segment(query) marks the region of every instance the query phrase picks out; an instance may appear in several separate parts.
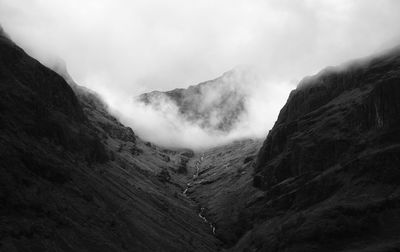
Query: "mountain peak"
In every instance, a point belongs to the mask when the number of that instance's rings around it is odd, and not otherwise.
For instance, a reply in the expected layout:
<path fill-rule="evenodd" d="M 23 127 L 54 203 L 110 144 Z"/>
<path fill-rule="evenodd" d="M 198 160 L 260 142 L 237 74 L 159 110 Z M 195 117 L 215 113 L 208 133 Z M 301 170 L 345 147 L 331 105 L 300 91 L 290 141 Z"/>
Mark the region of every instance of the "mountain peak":
<path fill-rule="evenodd" d="M 142 103 L 155 109 L 160 111 L 164 107 L 165 103 L 169 103 L 178 108 L 179 115 L 187 121 L 198 125 L 202 128 L 209 131 L 215 131 L 227 133 L 235 127 L 242 115 L 246 113 L 246 108 L 245 103 L 248 96 L 248 87 L 254 85 L 258 79 L 254 71 L 251 71 L 249 67 L 238 67 L 226 72 L 218 78 L 200 83 L 196 85 L 192 85 L 185 89 L 176 89 L 164 92 L 156 91 L 145 93 L 139 96 L 137 100 Z"/>

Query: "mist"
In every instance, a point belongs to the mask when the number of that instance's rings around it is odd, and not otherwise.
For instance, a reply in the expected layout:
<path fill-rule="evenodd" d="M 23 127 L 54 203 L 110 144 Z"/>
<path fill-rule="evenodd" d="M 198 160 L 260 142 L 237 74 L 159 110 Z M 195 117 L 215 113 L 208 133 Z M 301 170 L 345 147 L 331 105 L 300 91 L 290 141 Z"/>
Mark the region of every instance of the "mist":
<path fill-rule="evenodd" d="M 90 0 L 86 1 L 70 0 L 0 0 L 0 23 L 13 40 L 30 54 L 50 67 L 55 56 L 61 58 L 68 64 L 69 73 L 76 82 L 99 93 L 115 114 L 141 137 L 161 145 L 199 149 L 226 143 L 236 139 L 252 137 L 264 137 L 275 121 L 290 92 L 304 76 L 313 74 L 325 67 L 372 54 L 400 43 L 400 2 L 395 0 L 359 0 L 249 1 L 239 0 L 201 1 L 173 0 L 169 1 L 153 0 Z M 168 99 L 163 100 L 161 108 L 157 110 L 136 102 L 134 98 L 143 93 L 155 90 L 167 91 L 176 88 L 183 88 L 216 78 L 228 71 L 242 65 L 255 67 L 258 77 L 239 88 L 246 91 L 245 110 L 234 127 L 227 132 L 218 132 L 201 127 L 198 123 L 186 120 L 178 112 L 178 108 Z"/>
<path fill-rule="evenodd" d="M 134 98 L 129 103 L 119 102 L 118 110 L 121 114 L 120 119 L 126 124 L 132 126 L 141 137 L 164 146 L 172 147 L 190 148 L 196 150 L 202 150 L 231 142 L 235 140 L 264 137 L 269 126 L 273 125 L 281 106 L 285 103 L 289 90 L 293 87 L 293 83 L 270 83 L 253 69 L 246 68 L 242 69 L 235 69 L 217 79 L 201 84 L 200 88 L 195 93 L 184 97 L 184 100 L 191 100 L 196 108 L 186 108 L 189 112 L 189 117 L 182 114 L 176 102 L 162 92 L 153 97 L 155 106 L 147 105 Z M 227 118 L 227 114 L 236 118 Z M 237 111 L 232 115 L 232 109 Z M 220 127 L 222 123 L 226 127 Z M 241 102 L 243 97 L 243 108 Z"/>

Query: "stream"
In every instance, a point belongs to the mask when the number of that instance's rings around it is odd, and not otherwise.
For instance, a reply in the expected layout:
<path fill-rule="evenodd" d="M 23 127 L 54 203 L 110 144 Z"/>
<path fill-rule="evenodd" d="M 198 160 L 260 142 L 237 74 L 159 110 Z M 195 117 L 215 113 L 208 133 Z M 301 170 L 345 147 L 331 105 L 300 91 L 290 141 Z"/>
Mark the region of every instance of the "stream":
<path fill-rule="evenodd" d="M 195 168 L 196 170 L 192 177 L 192 182 L 188 182 L 186 187 L 183 192 L 183 195 L 188 198 L 190 199 L 188 195 L 187 196 L 188 189 L 194 184 L 198 184 L 193 180 L 196 180 L 199 175 L 200 167 L 200 165 L 204 158 L 204 153 L 200 158 L 200 160 L 195 161 Z M 209 225 L 212 231 L 213 235 L 217 234 L 215 233 L 216 229 L 214 225 L 205 217 L 205 208 L 203 207 L 201 207 L 199 212 L 198 215 L 203 221 L 204 222 Z"/>

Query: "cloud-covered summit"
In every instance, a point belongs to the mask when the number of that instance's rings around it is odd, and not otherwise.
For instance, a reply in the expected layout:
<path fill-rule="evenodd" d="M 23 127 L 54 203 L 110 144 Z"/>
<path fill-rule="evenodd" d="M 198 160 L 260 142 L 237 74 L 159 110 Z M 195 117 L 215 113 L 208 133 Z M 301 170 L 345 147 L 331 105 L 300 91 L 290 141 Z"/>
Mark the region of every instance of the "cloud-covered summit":
<path fill-rule="evenodd" d="M 228 133 L 237 126 L 244 114 L 248 112 L 246 104 L 251 89 L 258 84 L 259 79 L 254 71 L 249 68 L 239 67 L 225 73 L 221 76 L 215 79 L 191 86 L 185 89 L 181 88 L 165 92 L 155 91 L 149 93 L 145 93 L 136 98 L 136 100 L 159 111 L 163 111 L 167 107 L 176 106 L 178 110 L 178 115 L 189 122 L 197 125 L 206 131 L 213 132 Z"/>

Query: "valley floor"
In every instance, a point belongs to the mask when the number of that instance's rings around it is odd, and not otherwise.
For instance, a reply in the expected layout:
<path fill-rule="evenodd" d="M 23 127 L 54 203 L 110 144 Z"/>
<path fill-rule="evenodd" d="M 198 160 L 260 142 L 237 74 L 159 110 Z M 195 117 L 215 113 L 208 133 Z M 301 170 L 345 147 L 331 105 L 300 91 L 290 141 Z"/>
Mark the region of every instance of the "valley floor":
<path fill-rule="evenodd" d="M 240 222 L 240 213 L 251 201 L 256 199 L 262 192 L 252 186 L 252 180 L 253 168 L 252 164 L 256 154 L 262 143 L 261 140 L 245 140 L 232 143 L 232 144 L 207 150 L 206 152 L 198 153 L 190 159 L 187 165 L 187 174 L 173 178 L 182 188 L 181 194 L 189 200 L 191 204 L 196 205 L 198 217 L 202 220 L 212 234 L 219 240 L 218 244 L 221 249 L 227 249 L 233 246 L 238 240 L 250 227 Z"/>

